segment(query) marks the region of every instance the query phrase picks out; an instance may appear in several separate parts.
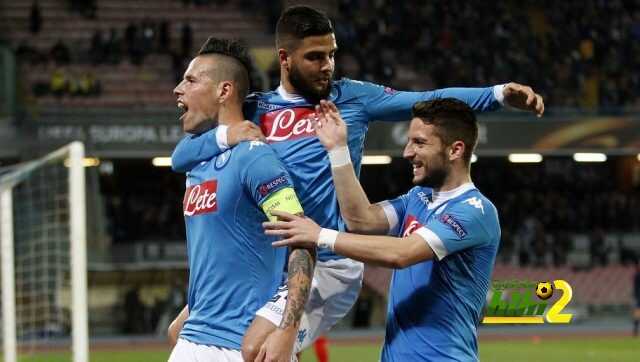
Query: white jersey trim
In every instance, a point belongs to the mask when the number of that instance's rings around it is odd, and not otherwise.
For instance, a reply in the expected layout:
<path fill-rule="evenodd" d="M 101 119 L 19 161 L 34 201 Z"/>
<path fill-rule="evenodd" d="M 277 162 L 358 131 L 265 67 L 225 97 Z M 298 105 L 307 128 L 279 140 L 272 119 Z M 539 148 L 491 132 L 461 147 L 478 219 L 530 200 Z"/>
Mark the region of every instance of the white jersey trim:
<path fill-rule="evenodd" d="M 418 235 L 424 239 L 432 250 L 438 259 L 441 260 L 448 255 L 447 249 L 445 247 L 442 241 L 434 232 L 424 226 L 417 229 L 414 233 Z"/>
<path fill-rule="evenodd" d="M 399 221 L 398 216 L 395 209 L 392 204 L 388 201 L 383 201 L 378 204 L 382 207 L 388 222 L 389 226 L 388 234 L 391 235 L 397 234 L 393 231 L 398 227 Z"/>
<path fill-rule="evenodd" d="M 428 209 L 433 209 L 450 200 L 463 194 L 468 191 L 476 188 L 472 182 L 468 182 L 459 186 L 454 189 L 447 191 L 436 192 L 434 191 L 432 195 L 432 201 L 428 205 Z"/>
<path fill-rule="evenodd" d="M 280 84 L 277 89 L 278 94 L 285 100 L 291 102 L 297 102 L 304 101 L 304 98 L 297 94 L 287 92 L 282 85 L 283 84 Z"/>

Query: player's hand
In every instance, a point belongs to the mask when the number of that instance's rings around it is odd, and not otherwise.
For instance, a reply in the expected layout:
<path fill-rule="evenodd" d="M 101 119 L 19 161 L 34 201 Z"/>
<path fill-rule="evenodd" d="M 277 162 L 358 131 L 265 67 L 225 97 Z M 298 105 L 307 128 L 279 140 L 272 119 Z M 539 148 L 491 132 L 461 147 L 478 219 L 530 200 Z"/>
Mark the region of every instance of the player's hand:
<path fill-rule="evenodd" d="M 261 347 L 259 352 L 254 362 L 290 362 L 297 333 L 297 328 L 285 328 L 287 329 L 276 328 L 267 338 Z"/>
<path fill-rule="evenodd" d="M 544 110 L 544 102 L 541 95 L 534 92 L 531 87 L 512 82 L 507 84 L 506 84 L 503 90 L 504 99 L 505 103 L 515 108 L 533 112 L 539 117 L 543 116 Z"/>
<path fill-rule="evenodd" d="M 273 222 L 264 222 L 263 226 L 267 235 L 273 235 L 280 236 L 284 239 L 272 243 L 273 247 L 288 246 L 293 246 L 305 248 L 316 248 L 317 242 L 321 227 L 308 217 L 302 217 L 281 211 L 272 211 L 272 215 L 278 216 L 279 221 Z"/>
<path fill-rule="evenodd" d="M 315 110 L 318 117 L 313 123 L 314 130 L 320 141 L 325 147 L 327 151 L 329 151 L 336 147 L 345 146 L 347 142 L 347 127 L 338 110 L 334 103 L 330 101 L 322 100 L 321 99 L 320 104 L 316 105 Z"/>
<path fill-rule="evenodd" d="M 261 141 L 265 142 L 266 140 L 264 135 L 258 126 L 251 121 L 245 120 L 245 121 L 231 125 L 227 128 L 227 142 L 230 147 L 234 146 L 243 141 Z"/>

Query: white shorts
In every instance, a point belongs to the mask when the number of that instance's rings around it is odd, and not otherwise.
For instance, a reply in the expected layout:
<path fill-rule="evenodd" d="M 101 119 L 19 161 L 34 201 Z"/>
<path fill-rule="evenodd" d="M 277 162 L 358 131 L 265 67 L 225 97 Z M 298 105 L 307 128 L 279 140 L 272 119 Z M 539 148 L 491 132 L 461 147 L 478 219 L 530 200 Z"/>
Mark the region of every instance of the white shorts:
<path fill-rule="evenodd" d="M 294 349 L 295 354 L 310 346 L 316 339 L 325 333 L 347 314 L 358 298 L 362 283 L 364 264 L 350 259 L 344 258 L 334 260 L 318 261 L 315 268 L 308 302 L 305 307 L 305 311 L 301 319 L 298 335 Z M 265 318 L 277 326 L 281 323 L 286 303 L 287 288 L 283 285 L 273 298 L 257 311 L 256 315 Z"/>
<path fill-rule="evenodd" d="M 179 338 L 169 358 L 168 362 L 215 362 L 243 362 L 242 354 L 240 350 L 230 349 L 193 343 L 182 338 Z"/>

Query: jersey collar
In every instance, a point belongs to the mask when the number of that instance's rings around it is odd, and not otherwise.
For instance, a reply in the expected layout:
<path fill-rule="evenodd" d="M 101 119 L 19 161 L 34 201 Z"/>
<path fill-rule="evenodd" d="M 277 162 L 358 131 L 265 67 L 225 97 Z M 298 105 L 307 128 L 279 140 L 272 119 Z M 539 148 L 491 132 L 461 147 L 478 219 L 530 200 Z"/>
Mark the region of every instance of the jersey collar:
<path fill-rule="evenodd" d="M 475 188 L 476 188 L 472 182 L 468 182 L 461 185 L 454 189 L 448 191 L 444 191 L 438 192 L 433 191 L 431 198 L 431 202 L 428 207 L 430 209 L 434 208 Z"/>
<path fill-rule="evenodd" d="M 277 89 L 277 92 L 283 100 L 290 102 L 304 102 L 304 98 L 298 94 L 292 93 L 287 92 L 284 87 L 280 84 Z"/>
<path fill-rule="evenodd" d="M 281 98 L 286 101 L 294 103 L 299 102 L 306 102 L 306 100 L 301 96 L 295 93 L 290 93 L 284 88 L 282 84 L 277 87 L 276 91 Z M 334 100 L 338 98 L 339 92 L 334 85 L 332 88 L 328 98 L 331 100 Z"/>

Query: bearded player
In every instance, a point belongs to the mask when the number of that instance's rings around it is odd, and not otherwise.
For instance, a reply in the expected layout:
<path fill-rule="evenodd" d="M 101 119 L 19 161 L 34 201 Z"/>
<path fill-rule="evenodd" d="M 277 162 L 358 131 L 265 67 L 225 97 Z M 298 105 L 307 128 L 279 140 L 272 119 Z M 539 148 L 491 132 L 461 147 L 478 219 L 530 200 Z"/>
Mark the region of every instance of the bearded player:
<path fill-rule="evenodd" d="M 312 123 L 316 116 L 314 106 L 324 98 L 335 103 L 348 127 L 348 145 L 354 170 L 359 175 L 365 136 L 370 122 L 375 120 L 388 121 L 403 121 L 410 118 L 412 106 L 419 101 L 441 98 L 456 98 L 466 103 L 476 111 L 488 111 L 498 109 L 504 104 L 530 111 L 541 117 L 544 110 L 543 99 L 529 87 L 512 83 L 483 88 L 451 88 L 421 92 L 404 92 L 374 84 L 347 79 L 333 81 L 335 55 L 337 46 L 332 25 L 326 15 L 311 7 L 297 6 L 286 9 L 279 19 L 276 30 L 276 44 L 281 71 L 281 84 L 275 91 L 252 94 L 245 102 L 244 114 L 255 124 L 244 123 L 228 127 L 221 126 L 196 139 L 186 138 L 178 144 L 172 157 L 174 170 L 187 171 L 202 161 L 210 159 L 238 141 L 237 133 L 246 133 L 249 129 L 259 127 L 290 173 L 306 214 L 323 227 L 345 231 L 345 224 L 339 214 L 335 190 L 332 183 L 329 159 L 313 130 Z M 330 328 L 347 313 L 356 301 L 362 282 L 363 264 L 338 255 L 326 249 L 319 251 L 310 296 L 303 315 L 296 350 L 301 350 Z M 280 323 L 284 292 L 258 311 L 257 326 L 263 330 L 255 333 L 256 339 L 245 339 L 246 356 L 254 357 L 260 345 L 260 340 Z"/>

